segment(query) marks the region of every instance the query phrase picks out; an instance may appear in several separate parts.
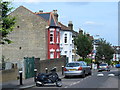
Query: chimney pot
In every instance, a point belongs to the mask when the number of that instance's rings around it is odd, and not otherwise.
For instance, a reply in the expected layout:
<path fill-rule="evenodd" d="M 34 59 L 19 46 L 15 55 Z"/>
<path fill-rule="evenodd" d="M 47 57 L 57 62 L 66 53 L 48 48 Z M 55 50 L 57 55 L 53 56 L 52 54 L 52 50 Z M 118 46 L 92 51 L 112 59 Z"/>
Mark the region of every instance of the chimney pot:
<path fill-rule="evenodd" d="M 83 34 L 83 31 L 80 27 L 79 32 L 81 34 Z"/>
<path fill-rule="evenodd" d="M 55 16 L 56 21 L 58 21 L 58 17 L 57 10 L 53 10 L 54 18 Z"/>
<path fill-rule="evenodd" d="M 69 29 L 72 30 L 73 30 L 73 26 L 72 21 L 69 21 L 68 26 Z"/>
<path fill-rule="evenodd" d="M 43 12 L 43 10 L 39 10 L 39 12 Z"/>

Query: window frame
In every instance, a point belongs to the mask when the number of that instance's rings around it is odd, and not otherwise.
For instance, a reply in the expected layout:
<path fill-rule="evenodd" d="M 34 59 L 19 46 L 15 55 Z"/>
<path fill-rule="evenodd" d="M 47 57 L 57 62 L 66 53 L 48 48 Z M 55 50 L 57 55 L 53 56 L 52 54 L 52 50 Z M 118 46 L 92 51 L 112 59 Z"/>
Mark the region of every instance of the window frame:
<path fill-rule="evenodd" d="M 54 32 L 52 31 L 50 31 L 50 44 L 54 43 Z M 52 42 L 51 40 L 52 38 Z M 52 35 L 52 36 L 51 37 L 51 35 Z"/>

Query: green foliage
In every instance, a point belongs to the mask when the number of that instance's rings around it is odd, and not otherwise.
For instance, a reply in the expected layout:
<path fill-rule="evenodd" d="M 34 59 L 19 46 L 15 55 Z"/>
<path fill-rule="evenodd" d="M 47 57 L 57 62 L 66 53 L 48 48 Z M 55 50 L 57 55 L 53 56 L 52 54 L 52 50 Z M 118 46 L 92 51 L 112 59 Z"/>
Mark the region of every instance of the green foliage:
<path fill-rule="evenodd" d="M 120 61 L 112 61 L 113 66 L 114 65 L 119 64 Z"/>
<path fill-rule="evenodd" d="M 114 50 L 111 45 L 110 43 L 106 42 L 106 40 L 101 39 L 97 48 L 96 58 L 99 62 L 99 60 L 104 60 L 105 62 L 109 62 L 110 63 L 109 61 L 113 58 Z M 104 59 L 103 58 L 104 55 Z"/>
<path fill-rule="evenodd" d="M 15 17 L 11 17 L 9 14 L 10 12 L 13 8 L 14 7 L 10 7 L 11 3 L 11 2 L 4 1 L 0 0 L 0 10 L 1 14 L 0 21 L 0 37 L 1 41 L 0 39 L 0 44 L 5 44 L 7 42 L 9 45 L 12 41 L 8 39 L 8 33 L 9 35 L 11 31 L 12 33 L 15 23 Z"/>
<path fill-rule="evenodd" d="M 92 41 L 89 36 L 88 36 L 85 34 L 80 34 L 74 39 L 74 43 L 77 47 L 77 54 L 81 56 L 83 59 L 83 61 L 85 57 L 86 58 L 88 54 L 90 54 L 91 53 L 93 48 Z"/>
<path fill-rule="evenodd" d="M 92 63 L 92 59 L 88 58 L 85 58 L 84 60 L 87 64 L 91 64 Z M 81 58 L 76 61 L 83 61 L 83 59 Z"/>

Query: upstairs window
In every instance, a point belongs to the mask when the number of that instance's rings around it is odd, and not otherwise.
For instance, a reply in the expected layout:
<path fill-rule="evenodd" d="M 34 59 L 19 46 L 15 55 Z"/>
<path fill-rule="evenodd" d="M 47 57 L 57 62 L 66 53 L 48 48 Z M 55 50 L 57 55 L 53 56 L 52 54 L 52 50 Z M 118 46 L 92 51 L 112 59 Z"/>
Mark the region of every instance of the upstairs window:
<path fill-rule="evenodd" d="M 64 43 L 67 43 L 67 34 L 65 34 L 64 39 Z"/>
<path fill-rule="evenodd" d="M 52 32 L 50 32 L 50 42 L 54 42 L 54 33 Z"/>

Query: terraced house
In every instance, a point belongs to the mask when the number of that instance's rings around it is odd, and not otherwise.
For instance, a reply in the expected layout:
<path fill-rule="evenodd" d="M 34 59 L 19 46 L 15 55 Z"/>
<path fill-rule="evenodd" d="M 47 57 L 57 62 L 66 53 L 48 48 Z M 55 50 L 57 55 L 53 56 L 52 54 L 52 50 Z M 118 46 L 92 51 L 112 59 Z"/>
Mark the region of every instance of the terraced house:
<path fill-rule="evenodd" d="M 72 21 L 69 21 L 68 26 L 66 26 L 60 22 L 59 23 L 60 27 L 61 25 L 60 36 L 60 47 L 61 55 L 66 55 L 68 58 L 68 62 L 71 62 L 75 60 L 76 59 L 76 55 L 74 43 L 74 37 L 78 36 L 77 35 L 77 31 L 76 33 L 73 29 L 73 26 Z"/>
<path fill-rule="evenodd" d="M 35 13 L 29 10 L 23 6 L 20 6 L 11 13 L 9 14 L 12 16 L 16 17 L 16 24 L 14 29 L 8 37 L 14 42 L 6 46 L 5 44 L 3 47 L 3 53 L 2 51 L 3 56 L 4 56 L 12 62 L 16 62 L 22 60 L 23 60 L 24 57 L 31 57 L 40 58 L 40 60 L 42 60 L 60 58 L 61 55 L 66 55 L 67 58 L 68 56 L 68 62 L 70 62 L 74 60 L 75 58 L 75 49 L 73 41 L 73 39 L 77 34 L 78 33 L 73 30 L 73 26 L 72 22 L 69 22 L 68 26 L 63 25 L 62 23 L 58 22 L 58 17 L 57 10 L 54 10 L 50 12 L 44 12 L 40 10 L 39 12 L 35 12 Z"/>

